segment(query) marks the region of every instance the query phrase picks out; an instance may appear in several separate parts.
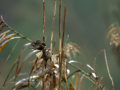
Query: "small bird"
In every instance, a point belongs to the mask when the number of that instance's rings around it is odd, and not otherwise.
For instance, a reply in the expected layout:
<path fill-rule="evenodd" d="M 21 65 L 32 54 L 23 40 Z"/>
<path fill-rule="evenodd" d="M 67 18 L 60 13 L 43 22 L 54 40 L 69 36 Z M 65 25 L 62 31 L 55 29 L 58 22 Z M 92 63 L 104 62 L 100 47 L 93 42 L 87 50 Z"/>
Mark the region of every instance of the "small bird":
<path fill-rule="evenodd" d="M 44 42 L 40 40 L 36 40 L 38 41 L 34 41 L 30 44 L 33 46 L 31 49 L 36 50 L 42 50 L 43 54 L 41 58 L 44 58 L 45 60 L 45 67 L 46 69 L 47 61 L 50 60 L 51 61 L 52 54 L 53 54 L 51 50 L 49 49 L 45 49 L 46 45 L 45 42 Z"/>
<path fill-rule="evenodd" d="M 43 50 L 46 46 L 45 42 L 44 42 L 40 40 L 36 40 L 38 41 L 34 41 L 30 44 L 33 46 L 31 49 L 38 50 Z"/>
<path fill-rule="evenodd" d="M 52 54 L 53 54 L 51 50 L 49 49 L 45 49 L 47 50 L 43 50 L 44 55 L 40 58 L 43 58 L 44 56 L 45 62 L 45 67 L 46 69 L 47 61 L 50 60 L 51 61 Z"/>

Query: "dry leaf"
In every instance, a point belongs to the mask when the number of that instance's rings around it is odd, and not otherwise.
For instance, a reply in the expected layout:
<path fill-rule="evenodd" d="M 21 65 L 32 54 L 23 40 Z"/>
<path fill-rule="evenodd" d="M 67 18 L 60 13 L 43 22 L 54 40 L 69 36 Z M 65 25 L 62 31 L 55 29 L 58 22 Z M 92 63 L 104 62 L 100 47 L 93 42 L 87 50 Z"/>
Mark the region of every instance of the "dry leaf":
<path fill-rule="evenodd" d="M 0 51 L 7 45 L 9 41 L 0 46 Z"/>
<path fill-rule="evenodd" d="M 79 72 L 76 76 L 75 85 L 75 90 L 77 87 L 78 82 L 79 78 L 79 74 L 80 76 Z"/>
<path fill-rule="evenodd" d="M 9 39 L 2 43 L 2 45 L 0 47 L 0 51 L 7 45 L 10 40 L 17 38 L 22 38 L 20 37 L 10 37 Z"/>
<path fill-rule="evenodd" d="M 1 39 L 0 38 L 0 43 L 5 40 L 8 39 L 9 39 L 15 36 L 15 32 L 14 34 L 11 34 L 6 36 Z"/>
<path fill-rule="evenodd" d="M 74 90 L 74 89 L 71 83 L 69 85 L 69 90 Z"/>
<path fill-rule="evenodd" d="M 11 31 L 12 30 L 8 30 L 0 34 L 0 37 L 4 35 L 5 35 Z"/>

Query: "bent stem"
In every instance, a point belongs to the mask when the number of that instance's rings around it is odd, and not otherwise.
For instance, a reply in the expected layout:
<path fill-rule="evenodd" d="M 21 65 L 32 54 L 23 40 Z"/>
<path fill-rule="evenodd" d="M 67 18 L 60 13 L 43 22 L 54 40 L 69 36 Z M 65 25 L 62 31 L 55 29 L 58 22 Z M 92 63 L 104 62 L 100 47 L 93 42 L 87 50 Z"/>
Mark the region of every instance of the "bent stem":
<path fill-rule="evenodd" d="M 110 72 L 107 60 L 106 51 L 104 48 L 104 52 L 105 60 L 106 64 L 109 77 L 112 83 L 113 90 L 114 90 L 114 83 L 112 78 Z"/>
<path fill-rule="evenodd" d="M 4 20 L 1 14 L 1 18 L 5 25 L 12 31 L 23 38 L 24 39 L 29 40 L 27 41 L 31 42 L 33 41 L 23 35 L 19 33 L 10 27 Z"/>
<path fill-rule="evenodd" d="M 83 76 L 84 74 L 86 78 L 93 82 L 93 84 L 94 84 L 102 90 L 103 90 L 103 88 L 100 84 L 99 86 L 98 84 L 93 78 L 88 75 L 90 74 L 88 74 L 82 70 L 70 63 L 66 61 L 68 64 L 72 66 L 78 70 L 79 70 L 79 72 L 83 74 Z"/>

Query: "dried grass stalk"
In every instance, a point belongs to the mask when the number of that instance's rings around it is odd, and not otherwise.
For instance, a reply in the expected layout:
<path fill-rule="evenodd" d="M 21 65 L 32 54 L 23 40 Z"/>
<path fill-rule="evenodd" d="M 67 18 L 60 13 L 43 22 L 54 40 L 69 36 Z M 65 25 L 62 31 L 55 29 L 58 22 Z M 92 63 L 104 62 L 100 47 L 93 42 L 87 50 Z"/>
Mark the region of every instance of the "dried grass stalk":
<path fill-rule="evenodd" d="M 61 8 L 62 0 L 60 0 L 59 9 L 59 90 L 61 89 L 61 64 L 62 66 L 61 59 Z"/>
<path fill-rule="evenodd" d="M 110 79 L 112 83 L 113 90 L 114 90 L 114 83 L 112 78 L 110 72 L 107 60 L 106 51 L 105 49 L 104 51 L 105 60 L 106 64 L 108 73 Z"/>
<path fill-rule="evenodd" d="M 7 58 L 4 63 L 0 71 L 0 75 L 1 74 L 3 69 L 11 55 L 15 49 L 18 44 L 20 40 L 19 38 L 17 42 L 15 45 Z"/>
<path fill-rule="evenodd" d="M 52 43 L 53 45 L 53 40 L 54 28 L 55 19 L 56 11 L 56 0 L 55 1 L 54 10 L 53 19 L 52 26 L 51 39 L 51 43 L 50 48 L 52 52 L 52 48 L 53 46 Z"/>
<path fill-rule="evenodd" d="M 43 42 L 45 42 L 45 0 L 43 0 Z M 44 53 L 43 54 L 43 67 L 42 71 L 43 73 L 42 84 L 43 82 L 42 90 L 45 90 L 45 83 L 44 78 L 45 72 L 44 74 L 45 62 Z M 44 50 L 42 51 L 44 52 Z"/>
<path fill-rule="evenodd" d="M 79 73 L 76 75 L 75 86 L 74 85 L 75 90 L 77 89 L 77 88 L 79 77 L 80 74 Z"/>

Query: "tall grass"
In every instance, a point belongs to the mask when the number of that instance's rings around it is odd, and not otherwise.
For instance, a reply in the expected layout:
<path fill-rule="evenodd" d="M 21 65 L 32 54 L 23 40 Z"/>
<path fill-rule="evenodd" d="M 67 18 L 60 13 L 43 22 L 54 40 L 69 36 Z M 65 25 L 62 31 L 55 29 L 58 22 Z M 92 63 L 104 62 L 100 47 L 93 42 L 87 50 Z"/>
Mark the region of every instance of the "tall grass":
<path fill-rule="evenodd" d="M 18 39 L 13 49 L 8 57 L 4 63 L 0 71 L 0 74 L 3 73 L 4 70 L 3 70 L 6 64 L 12 53 L 16 47 L 20 39 L 24 39 L 30 42 L 28 43 L 26 43 L 22 48 L 17 59 L 9 72 L 1 88 L 1 90 L 3 90 L 6 85 L 11 82 L 15 82 L 14 83 L 11 89 L 13 90 L 17 90 L 26 88 L 30 90 L 34 90 L 39 89 L 40 86 L 42 89 L 43 90 L 61 90 L 64 88 L 67 90 L 81 90 L 83 78 L 87 78 L 89 80 L 95 85 L 96 85 L 97 90 L 107 90 L 107 86 L 106 88 L 102 83 L 102 81 L 103 77 L 100 78 L 95 70 L 95 60 L 94 63 L 94 68 L 92 67 L 88 64 L 84 65 L 79 62 L 75 60 L 71 60 L 71 51 L 74 56 L 74 58 L 81 52 L 81 48 L 76 44 L 71 42 L 69 43 L 65 43 L 64 36 L 65 32 L 66 10 L 67 12 L 66 5 L 64 8 L 64 14 L 63 23 L 61 22 L 62 20 L 61 15 L 62 0 L 59 1 L 59 49 L 57 49 L 53 43 L 54 29 L 56 10 L 56 0 L 55 1 L 54 8 L 53 19 L 51 35 L 51 39 L 50 48 L 46 48 L 45 37 L 45 0 L 43 0 L 43 41 L 38 40 L 34 41 L 33 41 L 19 33 L 10 27 L 4 20 L 2 16 L 1 15 L 1 19 L 0 26 L 1 26 L 0 31 L 3 30 L 4 27 L 8 27 L 6 28 L 10 29 L 0 34 L 0 41 L 1 45 L 0 48 L 0 52 L 11 40 L 16 39 Z M 28 59 L 34 54 L 36 54 L 36 56 L 34 60 L 29 63 L 32 64 L 31 69 L 32 70 L 28 73 L 22 73 L 21 71 L 23 68 L 23 66 Z M 109 67 L 107 61 L 106 51 L 104 50 L 103 50 L 99 52 L 98 55 L 103 52 L 104 52 L 105 60 L 109 76 L 112 83 L 113 89 L 114 90 L 114 83 L 112 77 L 111 78 Z M 23 62 L 21 59 L 26 48 L 31 45 L 32 46 L 31 51 L 23 60 Z M 83 67 L 83 68 L 87 68 L 91 69 L 91 72 L 90 73 L 86 72 L 80 68 L 75 65 L 75 63 Z M 16 67 L 16 71 L 14 76 L 9 81 L 8 79 L 10 75 L 11 71 Z M 71 82 L 69 78 L 74 75 L 75 74 L 76 74 L 75 83 Z M 74 68 L 78 70 L 74 71 L 72 72 L 74 73 L 70 73 L 71 70 L 68 67 L 68 65 L 72 66 Z M 111 42 L 116 44 L 116 46 L 120 43 L 114 43 L 117 42 L 116 40 L 113 42 L 114 37 L 113 39 L 112 37 Z M 21 79 L 17 81 L 17 78 L 20 76 L 25 76 L 23 79 Z M 114 31 L 110 31 L 108 35 L 109 37 L 111 34 Z M 57 51 L 55 52 L 53 54 L 53 50 Z M 61 27 L 62 25 L 60 24 L 63 24 L 63 28 Z M 9 34 L 10 31 L 13 34 Z M 27 74 L 29 76 L 27 77 L 26 77 Z M 22 63 L 20 64 L 21 61 Z"/>

